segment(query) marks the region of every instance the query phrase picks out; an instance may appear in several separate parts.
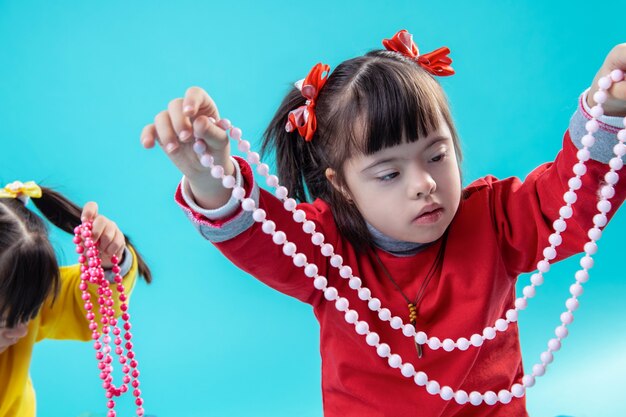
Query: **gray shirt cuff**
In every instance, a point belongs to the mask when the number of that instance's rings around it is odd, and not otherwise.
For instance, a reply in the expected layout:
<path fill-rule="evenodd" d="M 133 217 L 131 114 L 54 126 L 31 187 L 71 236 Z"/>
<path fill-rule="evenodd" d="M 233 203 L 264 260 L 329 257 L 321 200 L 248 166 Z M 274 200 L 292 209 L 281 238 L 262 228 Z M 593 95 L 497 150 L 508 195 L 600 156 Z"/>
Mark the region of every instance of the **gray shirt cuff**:
<path fill-rule="evenodd" d="M 123 278 L 129 272 L 132 266 L 133 262 L 133 256 L 129 249 L 125 247 L 122 257 L 121 263 L 119 263 L 120 270 L 120 274 Z M 115 282 L 114 280 L 115 274 L 109 269 L 104 269 L 105 279 L 111 283 Z"/>

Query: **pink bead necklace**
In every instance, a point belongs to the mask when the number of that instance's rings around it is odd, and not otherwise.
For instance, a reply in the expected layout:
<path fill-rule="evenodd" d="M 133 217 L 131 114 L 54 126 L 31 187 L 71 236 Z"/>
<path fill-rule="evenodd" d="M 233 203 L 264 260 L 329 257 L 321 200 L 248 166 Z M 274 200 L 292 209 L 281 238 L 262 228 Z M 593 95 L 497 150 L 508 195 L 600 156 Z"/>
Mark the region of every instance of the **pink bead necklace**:
<path fill-rule="evenodd" d="M 459 404 L 479 405 L 509 404 L 513 397 L 524 397 L 527 388 L 534 386 L 536 377 L 544 375 L 548 366 L 553 360 L 553 353 L 561 348 L 561 343 L 569 334 L 567 327 L 573 320 L 573 313 L 579 306 L 578 298 L 583 294 L 582 285 L 589 280 L 589 270 L 594 266 L 592 257 L 597 251 L 597 241 L 602 237 L 602 229 L 608 221 L 607 213 L 613 208 L 609 200 L 615 195 L 614 185 L 619 181 L 618 171 L 623 167 L 622 157 L 626 154 L 626 118 L 624 118 L 624 128 L 617 133 L 618 142 L 613 149 L 615 155 L 609 162 L 609 169 L 604 177 L 605 184 L 599 188 L 600 200 L 597 204 L 598 214 L 593 216 L 593 225 L 588 232 L 589 241 L 583 246 L 585 254 L 580 261 L 581 269 L 575 273 L 575 283 L 570 286 L 571 297 L 566 300 L 566 311 L 560 315 L 560 324 L 555 330 L 555 337 L 548 341 L 548 349 L 540 355 L 540 362 L 532 366 L 532 373 L 524 375 L 521 381 L 497 392 L 489 390 L 484 392 L 456 390 L 428 377 L 425 372 L 416 370 L 412 363 L 403 361 L 400 355 L 392 353 L 390 346 L 382 341 L 365 320 L 359 320 L 357 311 L 350 309 L 348 299 L 339 296 L 337 288 L 328 285 L 328 279 L 318 274 L 318 266 L 308 261 L 304 253 L 298 252 L 295 244 L 288 241 L 285 232 L 276 229 L 276 224 L 267 218 L 267 213 L 257 206 L 253 199 L 245 197 L 245 192 L 232 175 L 224 175 L 223 167 L 215 164 L 212 156 L 208 154 L 206 144 L 201 140 L 195 141 L 194 148 L 202 165 L 210 169 L 213 177 L 221 180 L 224 187 L 233 189 L 232 196 L 241 201 L 242 209 L 251 212 L 254 220 L 260 223 L 263 232 L 271 236 L 274 243 L 282 248 L 283 254 L 292 258 L 294 265 L 304 269 L 304 275 L 312 279 L 313 286 L 323 292 L 326 301 L 334 302 L 337 309 L 342 312 L 347 323 L 353 325 L 356 333 L 365 337 L 365 343 L 374 348 L 381 358 L 386 359 L 390 367 L 398 369 L 404 377 L 413 379 L 416 385 L 424 387 L 430 395 L 439 395 L 444 401 L 454 400 Z M 275 189 L 275 194 L 283 203 L 284 209 L 292 213 L 294 221 L 301 224 L 304 232 L 311 235 L 311 241 L 339 272 L 342 278 L 348 280 L 350 288 L 358 293 L 359 299 L 367 303 L 369 310 L 378 313 L 379 320 L 388 322 L 392 329 L 401 331 L 406 337 L 414 338 L 415 342 L 434 350 L 442 348 L 446 352 L 480 346 L 508 329 L 510 323 L 517 321 L 519 312 L 526 308 L 529 299 L 535 296 L 537 287 L 543 283 L 543 275 L 549 271 L 551 262 L 557 255 L 556 248 L 562 244 L 561 233 L 567 228 L 567 221 L 573 214 L 572 207 L 577 200 L 576 191 L 582 187 L 581 179 L 587 171 L 585 164 L 590 158 L 590 149 L 596 142 L 593 134 L 599 130 L 598 118 L 603 115 L 603 104 L 607 99 L 607 91 L 613 83 L 624 81 L 624 72 L 615 70 L 598 81 L 599 90 L 592 97 L 598 104 L 591 109 L 592 119 L 586 123 L 587 134 L 582 138 L 583 148 L 577 152 L 578 161 L 573 168 L 573 175 L 568 182 L 569 189 L 563 196 L 564 204 L 559 211 L 559 218 L 553 222 L 554 233 L 549 236 L 549 244 L 543 251 L 544 259 L 537 263 L 537 272 L 531 276 L 531 284 L 523 288 L 523 296 L 516 299 L 513 307 L 501 318 L 481 332 L 457 339 L 430 337 L 423 331 L 417 331 L 414 326 L 391 314 L 362 282 L 360 278 L 353 275 L 351 267 L 343 264 L 343 258 L 334 252 L 334 247 L 325 241 L 324 235 L 315 231 L 315 224 L 306 218 L 305 211 L 297 209 L 297 202 L 292 198 L 288 198 L 288 190 L 279 184 L 278 177 L 270 174 L 268 165 L 260 161 L 259 154 L 250 150 L 250 143 L 242 138 L 242 131 L 232 125 L 228 119 L 217 120 L 217 125 L 228 131 L 230 138 L 238 142 L 238 149 L 246 154 L 246 158 L 266 180 L 267 185 Z"/>
<path fill-rule="evenodd" d="M 137 363 L 133 349 L 130 319 L 128 311 L 127 297 L 120 273 L 119 260 L 115 255 L 111 259 L 113 264 L 112 271 L 115 275 L 114 280 L 119 296 L 120 309 L 122 313 L 123 327 L 125 332 L 122 339 L 122 330 L 117 326 L 118 321 L 115 315 L 113 292 L 101 266 L 101 261 L 97 244 L 91 238 L 93 225 L 89 222 L 84 222 L 73 230 L 75 235 L 73 241 L 76 245 L 81 271 L 81 281 L 79 287 L 81 291 L 87 318 L 94 342 L 100 375 L 107 400 L 108 417 L 116 417 L 114 397 L 119 397 L 129 390 L 129 382 L 133 388 L 132 394 L 135 398 L 136 410 L 136 415 L 140 417 L 144 415 L 143 402 L 139 385 Z M 122 386 L 116 387 L 113 383 L 112 368 L 111 343 L 111 332 L 114 337 L 114 350 L 122 367 Z M 101 318 L 99 324 L 96 320 L 96 315 L 88 288 L 90 283 L 97 285 L 98 298 L 97 302 L 98 312 Z"/>

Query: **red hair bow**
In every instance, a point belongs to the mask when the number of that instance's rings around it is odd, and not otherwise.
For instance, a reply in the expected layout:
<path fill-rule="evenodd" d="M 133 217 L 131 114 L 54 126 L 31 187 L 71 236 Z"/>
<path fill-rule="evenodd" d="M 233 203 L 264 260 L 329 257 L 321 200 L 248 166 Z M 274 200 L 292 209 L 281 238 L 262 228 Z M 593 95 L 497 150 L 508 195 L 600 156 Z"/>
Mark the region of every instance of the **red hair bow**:
<path fill-rule="evenodd" d="M 413 60 L 431 74 L 439 76 L 446 76 L 453 75 L 454 71 L 450 65 L 453 61 L 447 56 L 450 52 L 449 48 L 443 47 L 429 53 L 420 55 L 417 46 L 413 41 L 412 35 L 405 30 L 401 30 L 394 35 L 392 39 L 384 39 L 382 43 L 387 50 L 397 52 Z"/>
<path fill-rule="evenodd" d="M 311 70 L 307 76 L 303 81 L 300 89 L 303 97 L 307 99 L 306 104 L 294 110 L 290 111 L 285 128 L 287 132 L 291 132 L 296 128 L 301 136 L 307 141 L 311 141 L 317 126 L 316 123 L 315 109 L 316 101 L 319 92 L 326 82 L 331 68 L 327 64 L 317 63 Z"/>

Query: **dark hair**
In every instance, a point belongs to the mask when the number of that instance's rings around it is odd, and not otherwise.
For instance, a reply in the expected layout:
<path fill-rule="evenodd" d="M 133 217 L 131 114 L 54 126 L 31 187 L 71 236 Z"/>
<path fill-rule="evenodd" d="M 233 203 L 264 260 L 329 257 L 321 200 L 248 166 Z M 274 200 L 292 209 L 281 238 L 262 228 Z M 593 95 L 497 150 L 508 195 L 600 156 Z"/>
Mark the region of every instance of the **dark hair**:
<path fill-rule="evenodd" d="M 44 302 L 49 296 L 56 297 L 60 284 L 59 268 L 55 252 L 49 240 L 47 225 L 41 217 L 29 209 L 18 199 L 0 198 L 0 317 L 5 318 L 5 326 L 12 327 L 35 316 Z M 57 192 L 42 186 L 42 196 L 32 200 L 39 211 L 53 224 L 68 233 L 73 234 L 73 228 L 80 224 L 81 208 Z M 152 280 L 150 269 L 134 247 L 137 257 L 139 273 L 149 284 Z M 129 246 L 131 241 L 126 236 L 126 242 Z"/>
<path fill-rule="evenodd" d="M 356 153 L 370 155 L 385 148 L 408 142 L 413 142 L 437 129 L 442 117 L 450 129 L 457 158 L 461 160 L 460 145 L 445 95 L 437 81 L 417 64 L 398 53 L 380 50 L 376 50 L 365 55 L 345 61 L 335 68 L 317 97 L 315 110 L 317 121 L 317 129 L 311 141 L 307 142 L 295 130 L 291 133 L 284 131 L 289 112 L 306 103 L 298 88 L 293 88 L 284 99 L 264 134 L 262 148 L 263 155 L 271 148 L 276 150 L 277 170 L 282 182 L 294 199 L 301 201 L 308 201 L 319 198 L 329 203 L 340 233 L 350 241 L 357 251 L 363 251 L 372 246 L 372 237 L 360 212 L 325 176 L 326 167 L 335 171 L 337 186 L 347 188 L 343 167 L 344 162 Z"/>

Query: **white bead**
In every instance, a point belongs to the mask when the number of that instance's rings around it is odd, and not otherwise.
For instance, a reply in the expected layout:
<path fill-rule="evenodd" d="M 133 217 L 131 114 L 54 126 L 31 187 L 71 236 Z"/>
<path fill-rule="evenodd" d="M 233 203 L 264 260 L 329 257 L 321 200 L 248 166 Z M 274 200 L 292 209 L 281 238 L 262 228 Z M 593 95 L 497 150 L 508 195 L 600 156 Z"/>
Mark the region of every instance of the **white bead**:
<path fill-rule="evenodd" d="M 531 275 L 531 283 L 535 285 L 535 286 L 539 286 L 543 284 L 544 283 L 544 279 L 543 274 L 539 273 L 535 273 Z"/>
<path fill-rule="evenodd" d="M 312 234 L 311 239 L 312 243 L 318 246 L 322 245 L 324 241 L 324 235 L 318 232 L 316 232 Z"/>
<path fill-rule="evenodd" d="M 606 173 L 604 178 L 607 183 L 613 185 L 617 183 L 619 179 L 619 175 L 615 172 L 614 171 L 610 171 Z M 602 212 L 607 212 L 610 210 L 610 206 L 609 209 Z M 601 200 L 602 203 L 602 201 L 606 201 L 609 202 L 606 200 Z"/>
<path fill-rule="evenodd" d="M 598 247 L 596 243 L 592 242 L 587 242 L 586 244 L 585 242 L 584 249 L 585 253 L 590 254 L 588 255 L 593 255 L 597 253 Z"/>
<path fill-rule="evenodd" d="M 558 326 L 555 330 L 555 335 L 562 340 L 563 339 L 567 337 L 569 332 L 566 326 L 562 325 L 560 326 Z"/>
<path fill-rule="evenodd" d="M 469 399 L 469 396 L 466 391 L 462 390 L 458 390 L 455 394 L 454 397 L 455 401 L 460 405 L 463 405 L 467 403 Z"/>
<path fill-rule="evenodd" d="M 283 186 L 280 186 L 276 188 L 275 193 L 276 197 L 282 200 L 286 198 L 288 194 L 288 192 L 287 188 Z"/>
<path fill-rule="evenodd" d="M 553 352 L 560 350 L 561 346 L 561 341 L 558 339 L 557 339 L 554 338 L 549 340 L 548 345 L 549 350 Z"/>
<path fill-rule="evenodd" d="M 348 310 L 345 314 L 344 319 L 345 317 L 346 322 L 351 323 L 349 324 L 354 324 L 357 322 L 358 318 L 358 313 L 354 310 Z"/>
<path fill-rule="evenodd" d="M 224 174 L 224 169 L 223 167 L 219 165 L 215 165 L 215 166 L 211 168 L 211 176 L 216 179 L 217 179 L 221 178 Z"/>
<path fill-rule="evenodd" d="M 352 268 L 349 266 L 343 266 L 339 268 L 339 273 L 342 278 L 350 278 L 352 275 Z"/>
<path fill-rule="evenodd" d="M 470 339 L 471 344 L 475 347 L 479 347 L 483 344 L 484 340 L 479 334 L 473 334 Z"/>
<path fill-rule="evenodd" d="M 483 401 L 483 397 L 482 396 L 479 392 L 475 391 L 472 391 L 469 395 L 469 399 L 471 404 L 475 406 L 476 406 L 480 405 Z"/>
<path fill-rule="evenodd" d="M 260 155 L 256 152 L 248 152 L 247 154 L 247 158 L 246 158 L 248 162 L 255 165 L 259 163 L 260 161 Z"/>
<path fill-rule="evenodd" d="M 560 216 L 564 218 L 564 219 L 568 219 L 572 216 L 573 212 L 573 209 L 569 206 L 563 206 L 559 211 Z"/>
<path fill-rule="evenodd" d="M 568 180 L 568 185 L 570 189 L 575 191 L 576 190 L 580 189 L 582 185 L 582 180 L 578 177 L 573 177 Z"/>
<path fill-rule="evenodd" d="M 618 143 L 613 147 L 613 151 L 615 155 L 620 156 L 620 157 L 625 155 L 626 153 L 626 145 L 625 145 L 622 143 Z"/>
<path fill-rule="evenodd" d="M 275 233 L 272 237 L 273 242 L 278 245 L 281 245 L 286 242 L 286 235 L 284 232 L 280 231 L 276 232 Z"/>
<path fill-rule="evenodd" d="M 377 311 L 381 306 L 381 301 L 377 298 L 373 298 L 369 300 L 368 305 L 369 309 L 373 311 Z"/>
<path fill-rule="evenodd" d="M 385 343 L 381 343 L 377 348 L 377 354 L 382 358 L 388 357 L 390 353 L 390 346 Z"/>
<path fill-rule="evenodd" d="M 382 308 L 378 313 L 379 317 L 382 321 L 389 321 L 391 318 L 391 314 L 390 310 L 386 308 Z"/>
<path fill-rule="evenodd" d="M 433 380 L 431 380 L 426 384 L 426 388 L 427 392 L 433 395 L 435 395 L 439 393 L 440 391 L 440 385 L 437 381 Z"/>
<path fill-rule="evenodd" d="M 486 327 L 483 331 L 483 335 L 484 339 L 489 340 L 490 340 L 494 339 L 496 335 L 496 331 L 495 330 L 493 327 Z"/>
<path fill-rule="evenodd" d="M 297 253 L 293 258 L 293 262 L 295 266 L 301 267 L 305 265 L 307 260 L 306 257 L 303 253 Z"/>
<path fill-rule="evenodd" d="M 599 241 L 602 235 L 602 233 L 601 229 L 594 227 L 588 231 L 588 236 L 591 240 L 595 241 Z"/>
<path fill-rule="evenodd" d="M 428 383 L 428 379 L 426 374 L 424 372 L 420 371 L 419 371 L 415 373 L 414 379 L 415 383 L 419 386 L 423 386 L 427 384 Z"/>
<path fill-rule="evenodd" d="M 560 317 L 561 321 L 566 325 L 568 325 L 572 323 L 574 319 L 574 317 L 572 313 L 568 312 L 563 312 Z"/>
<path fill-rule="evenodd" d="M 605 103 L 608 97 L 606 92 L 601 90 L 600 90 L 595 93 L 594 93 L 593 97 L 594 101 L 600 104 L 601 104 Z"/>
<path fill-rule="evenodd" d="M 317 265 L 310 263 L 304 268 L 304 272 L 307 277 L 314 277 L 316 276 L 318 272 L 318 268 Z"/>
<path fill-rule="evenodd" d="M 359 335 L 363 335 L 367 334 L 369 330 L 369 326 L 367 322 L 364 321 L 360 321 L 356 323 L 355 330 Z"/>
<path fill-rule="evenodd" d="M 371 295 L 371 291 L 367 288 L 363 288 L 365 287 L 358 289 L 358 296 L 361 300 L 365 301 L 370 299 Z"/>
<path fill-rule="evenodd" d="M 262 227 L 263 232 L 267 234 L 271 234 L 274 233 L 276 226 L 274 222 L 270 220 L 266 220 L 268 221 L 263 222 Z M 244 202 L 246 201 L 245 199 Z"/>
<path fill-rule="evenodd" d="M 245 196 L 245 190 L 244 188 L 240 186 L 237 186 L 233 188 L 232 195 L 235 199 L 240 200 L 242 200 Z"/>
<path fill-rule="evenodd" d="M 338 292 L 336 288 L 332 287 L 329 287 L 324 290 L 324 296 L 326 300 L 331 301 L 335 301 L 338 297 Z M 365 334 L 367 331 L 363 332 L 358 334 Z M 357 331 L 358 333 L 358 328 Z"/>
<path fill-rule="evenodd" d="M 322 276 L 319 276 L 315 278 L 313 282 L 314 287 L 319 290 L 325 290 L 328 283 L 327 279 L 326 278 Z"/>
<path fill-rule="evenodd" d="M 506 319 L 510 322 L 516 322 L 518 319 L 518 313 L 517 311 L 513 309 L 509 309 L 506 313 Z"/>
<path fill-rule="evenodd" d="M 524 375 L 522 379 L 523 386 L 526 387 L 530 387 L 534 386 L 535 382 L 535 377 L 531 375 Z"/>
<path fill-rule="evenodd" d="M 573 274 L 577 281 L 584 284 L 585 282 L 589 281 L 589 272 L 588 272 L 583 269 L 581 269 L 575 272 L 577 273 Z"/>
<path fill-rule="evenodd" d="M 236 184 L 236 180 L 234 176 L 230 175 L 227 175 L 222 178 L 222 183 L 225 188 L 233 188 L 235 185 Z"/>
<path fill-rule="evenodd" d="M 542 260 L 543 261 L 539 261 L 537 265 L 537 269 L 542 273 L 547 273 L 550 269 L 550 265 L 548 261 Z"/>
<path fill-rule="evenodd" d="M 619 82 L 623 80 L 624 79 L 624 75 L 623 71 L 619 70 L 620 69 L 615 69 L 610 73 L 610 77 L 613 82 Z"/>
<path fill-rule="evenodd" d="M 564 201 L 569 204 L 573 204 L 576 202 L 577 198 L 577 196 L 575 192 L 573 191 L 567 191 L 564 195 Z"/>
<path fill-rule="evenodd" d="M 405 324 L 402 326 L 402 330 L 403 334 L 407 337 L 414 337 L 416 333 L 415 332 L 415 328 L 412 324 L 408 323 L 409 324 Z"/>
<path fill-rule="evenodd" d="M 597 214 L 593 217 L 593 221 L 594 225 L 600 228 L 605 226 L 606 225 L 608 221 L 607 217 L 603 214 Z"/>
<path fill-rule="evenodd" d="M 447 338 L 443 341 L 442 346 L 445 352 L 450 352 L 455 349 L 455 344 L 453 340 L 448 338 Z"/>
<path fill-rule="evenodd" d="M 297 203 L 293 198 L 289 198 L 285 200 L 283 204 L 284 208 L 288 211 L 293 211 L 297 205 Z"/>
<path fill-rule="evenodd" d="M 321 253 L 325 256 L 327 257 L 332 256 L 332 255 L 334 251 L 334 247 L 330 244 L 327 243 L 327 244 L 322 245 L 321 249 Z"/>
<path fill-rule="evenodd" d="M 338 311 L 342 311 L 343 312 L 347 311 L 348 307 L 349 307 L 349 303 L 347 299 L 343 297 L 339 297 L 335 302 L 335 306 Z"/>
<path fill-rule="evenodd" d="M 242 209 L 245 211 L 252 211 L 256 209 L 256 205 L 254 200 L 250 198 L 245 198 L 242 202 Z"/>
<path fill-rule="evenodd" d="M 574 165 L 573 170 L 574 173 L 579 176 L 583 176 L 586 173 L 587 169 L 584 163 L 579 162 Z"/>
<path fill-rule="evenodd" d="M 576 298 L 572 297 L 566 300 L 566 307 L 569 311 L 573 311 L 572 312 L 577 310 L 579 306 L 579 302 Z"/>
<path fill-rule="evenodd" d="M 586 121 L 585 127 L 588 132 L 593 133 L 597 132 L 599 129 L 599 125 L 597 121 L 592 119 L 587 122 Z"/>
<path fill-rule="evenodd" d="M 511 392 L 516 398 L 520 398 L 524 396 L 525 392 L 524 386 L 518 383 L 515 383 L 511 388 Z"/>
<path fill-rule="evenodd" d="M 607 76 L 602 76 L 598 81 L 598 85 L 600 88 L 601 89 L 605 90 L 609 89 L 612 83 L 612 80 Z"/>
<path fill-rule="evenodd" d="M 397 316 L 395 316 L 391 319 L 390 324 L 390 326 L 394 329 L 399 329 L 402 327 L 403 323 L 401 318 Z"/>
<path fill-rule="evenodd" d="M 295 244 L 291 242 L 287 242 L 283 247 L 283 253 L 288 256 L 293 256 L 297 249 Z"/>
<path fill-rule="evenodd" d="M 542 364 L 536 364 L 533 366 L 533 370 L 532 375 L 537 376 L 541 376 L 545 374 L 546 369 L 544 365 Z"/>
<path fill-rule="evenodd" d="M 580 266 L 587 270 L 588 270 L 592 268 L 594 264 L 593 258 L 589 257 L 591 256 L 585 255 L 587 256 L 582 257 L 580 261 Z"/>
<path fill-rule="evenodd" d="M 562 242 L 562 238 L 560 234 L 556 233 L 552 233 L 549 237 L 549 243 L 554 246 L 559 246 Z"/>
<path fill-rule="evenodd" d="M 367 334 L 366 339 L 366 343 L 371 346 L 375 346 L 379 343 L 380 339 L 380 338 L 378 334 L 374 332 L 371 332 Z"/>
<path fill-rule="evenodd" d="M 581 142 L 585 147 L 590 147 L 594 146 L 595 142 L 595 139 L 593 135 L 589 134 L 586 134 L 582 137 Z"/>
<path fill-rule="evenodd" d="M 238 142 L 238 149 L 243 153 L 247 153 L 250 149 L 250 142 L 246 140 L 242 140 Z"/>
<path fill-rule="evenodd" d="M 436 350 L 440 348 L 441 346 L 441 342 L 438 337 L 431 337 L 428 341 L 428 345 L 432 350 Z"/>
<path fill-rule="evenodd" d="M 545 351 L 541 353 L 540 358 L 542 362 L 546 364 L 550 364 L 553 360 L 554 359 L 553 354 L 549 351 Z"/>
<path fill-rule="evenodd" d="M 440 396 L 443 400 L 447 401 L 451 400 L 454 396 L 454 392 L 451 387 L 447 386 L 442 386 L 440 392 Z"/>
<path fill-rule="evenodd" d="M 601 194 L 604 198 L 608 199 L 612 198 L 615 194 L 615 191 L 613 186 L 611 185 L 606 185 L 601 188 Z"/>
<path fill-rule="evenodd" d="M 561 219 L 556 219 L 553 224 L 554 230 L 558 232 L 562 232 L 565 231 L 567 226 L 565 221 Z"/>
<path fill-rule="evenodd" d="M 523 295 L 528 298 L 531 298 L 535 296 L 536 292 L 536 290 L 534 286 L 525 286 L 523 289 Z"/>
<path fill-rule="evenodd" d="M 257 166 L 256 170 L 260 175 L 265 176 L 269 173 L 269 167 L 267 164 L 263 163 L 262 163 Z"/>
<path fill-rule="evenodd" d="M 427 343 L 428 339 L 426 332 L 420 331 L 416 333 L 415 338 L 416 343 L 423 345 Z"/>
<path fill-rule="evenodd" d="M 617 157 L 610 158 L 609 165 L 613 170 L 618 171 L 623 167 L 623 162 L 621 158 Z"/>
<path fill-rule="evenodd" d="M 498 396 L 499 401 L 503 404 L 507 404 L 511 402 L 512 398 L 512 393 L 509 391 L 504 389 L 499 391 L 497 396 Z"/>
<path fill-rule="evenodd" d="M 555 248 L 551 247 L 545 247 L 543 253 L 544 257 L 548 260 L 553 260 L 556 256 L 556 252 Z"/>
<path fill-rule="evenodd" d="M 303 231 L 310 234 L 314 233 L 315 229 L 315 223 L 309 220 L 308 220 L 304 222 L 302 227 Z"/>
<path fill-rule="evenodd" d="M 469 340 L 463 337 L 459 337 L 461 338 L 457 339 L 456 344 L 459 350 L 464 351 L 468 349 L 470 345 L 470 344 Z"/>
<path fill-rule="evenodd" d="M 359 290 L 357 289 L 361 288 L 362 282 L 360 278 L 356 277 L 353 276 L 353 277 L 349 279 L 349 284 L 350 288 L 354 290 Z"/>
<path fill-rule="evenodd" d="M 330 261 L 331 265 L 336 268 L 338 268 L 342 265 L 343 261 L 343 259 L 340 255 L 334 254 L 336 255 L 331 256 Z"/>
<path fill-rule="evenodd" d="M 527 300 L 524 298 L 517 298 L 515 301 L 515 306 L 517 310 L 524 310 L 527 306 Z"/>
<path fill-rule="evenodd" d="M 489 405 L 493 405 L 498 401 L 498 397 L 495 392 L 491 391 L 486 391 L 484 394 L 484 400 L 485 404 Z"/>
<path fill-rule="evenodd" d="M 626 140 L 626 129 L 623 129 L 619 131 L 618 130 L 617 137 L 621 142 L 625 142 Z M 625 120 L 624 118 L 623 123 L 626 128 L 626 119 Z"/>
<path fill-rule="evenodd" d="M 415 371 L 414 366 L 410 363 L 406 363 L 402 365 L 401 370 L 402 375 L 408 378 L 412 378 L 415 374 Z"/>
<path fill-rule="evenodd" d="M 573 296 L 578 297 L 580 297 L 584 291 L 582 286 L 578 283 L 577 283 L 570 285 L 570 292 Z"/>
<path fill-rule="evenodd" d="M 262 222 L 266 217 L 266 212 L 262 209 L 259 208 L 259 209 L 254 210 L 253 215 L 252 213 L 253 219 L 257 222 Z"/>
<path fill-rule="evenodd" d="M 592 117 L 596 118 L 596 119 L 601 117 L 604 113 L 604 111 L 602 107 L 598 105 L 594 105 L 590 110 L 590 113 Z"/>
<path fill-rule="evenodd" d="M 293 218 L 295 222 L 301 223 L 305 221 L 306 219 L 306 214 L 303 210 L 297 209 L 293 214 Z"/>
<path fill-rule="evenodd" d="M 506 330 L 508 327 L 508 323 L 506 320 L 502 319 L 498 319 L 495 323 L 495 328 L 499 331 L 501 332 Z"/>

